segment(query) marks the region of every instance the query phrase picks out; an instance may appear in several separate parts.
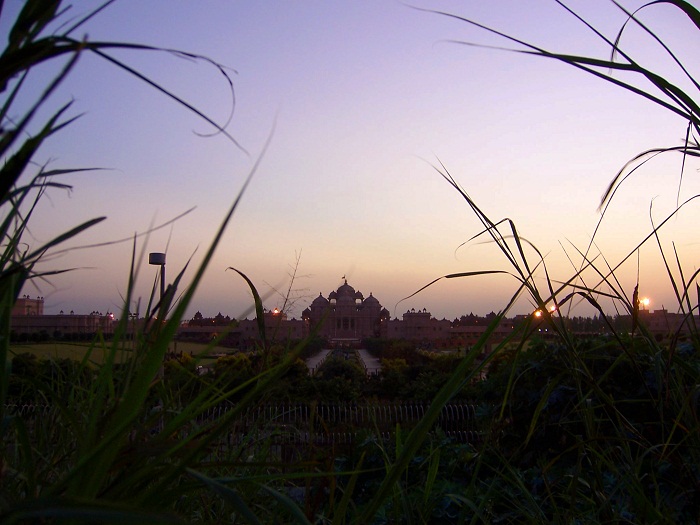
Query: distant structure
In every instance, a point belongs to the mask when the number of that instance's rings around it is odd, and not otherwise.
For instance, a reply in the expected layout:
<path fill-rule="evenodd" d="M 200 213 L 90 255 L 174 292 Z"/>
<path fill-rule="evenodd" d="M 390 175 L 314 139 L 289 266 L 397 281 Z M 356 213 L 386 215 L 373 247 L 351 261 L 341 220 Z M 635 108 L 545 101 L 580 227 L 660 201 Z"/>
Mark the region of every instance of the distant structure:
<path fill-rule="evenodd" d="M 388 320 L 382 325 L 385 329 L 381 335 L 384 339 L 403 339 L 413 341 L 420 341 L 426 343 L 434 343 L 438 340 L 444 340 L 450 337 L 451 327 L 451 322 L 445 319 L 439 320 L 435 318 L 425 309 L 419 310 L 412 309 L 404 313 L 401 320 L 396 318 L 392 320 Z"/>
<path fill-rule="evenodd" d="M 306 325 L 307 334 L 314 329 L 318 330 L 318 335 L 336 343 L 345 343 L 358 342 L 364 339 L 381 337 L 383 329 L 382 323 L 387 324 L 390 314 L 371 293 L 366 299 L 361 292 L 355 290 L 344 278 L 344 284 L 324 298 L 321 293 L 302 314 L 302 318 Z"/>
<path fill-rule="evenodd" d="M 375 339 L 407 340 L 424 349 L 470 347 L 480 340 L 497 316 L 493 311 L 484 317 L 468 314 L 452 321 L 435 319 L 427 309 L 406 311 L 401 318 L 391 318 L 389 312 L 371 292 L 367 298 L 344 279 L 341 286 L 324 297 L 321 292 L 303 312 L 301 319 L 289 319 L 286 313 L 276 308 L 264 311 L 265 338 L 269 343 L 302 339 L 314 333 L 334 346 L 359 346 L 364 340 Z M 88 314 L 61 313 L 54 315 L 44 315 L 44 298 L 24 296 L 17 299 L 11 314 L 11 338 L 16 341 L 52 339 L 87 339 L 98 333 L 109 335 L 114 333 L 116 322 L 113 314 L 94 311 Z M 236 320 L 220 313 L 212 318 L 206 318 L 198 311 L 191 320 L 182 322 L 178 331 L 178 339 L 205 342 L 219 339 L 224 345 L 243 349 L 254 348 L 261 339 L 260 326 L 257 319 Z M 639 323 L 644 324 L 657 341 L 684 340 L 689 336 L 691 323 L 700 326 L 700 317 L 670 312 L 664 309 L 654 311 L 640 309 L 638 319 Z M 573 333 L 588 336 L 598 335 L 607 331 L 607 324 L 597 318 L 567 318 L 566 322 Z M 525 320 L 527 316 L 521 315 L 510 319 L 502 318 L 496 327 L 491 326 L 486 348 L 508 337 L 516 325 Z M 619 315 L 611 320 L 621 332 L 632 331 L 633 323 L 631 315 Z M 547 340 L 558 337 L 545 322 L 533 325 L 538 335 Z M 127 328 L 133 330 L 139 320 L 134 319 Z"/>
<path fill-rule="evenodd" d="M 44 301 L 43 297 L 38 297 L 34 300 L 27 295 L 25 295 L 18 299 L 13 307 L 11 314 L 12 317 L 27 316 L 40 316 L 44 315 Z"/>
<path fill-rule="evenodd" d="M 452 324 L 447 320 L 437 320 L 425 309 L 418 311 L 413 309 L 404 313 L 402 319 L 391 319 L 389 312 L 371 292 L 367 298 L 343 279 L 343 284 L 325 298 L 321 292 L 302 313 L 302 319 L 288 319 L 286 314 L 277 309 L 264 310 L 265 336 L 268 341 L 279 341 L 304 338 L 313 333 L 335 346 L 356 346 L 366 339 L 405 339 L 436 348 L 440 341 L 448 341 Z M 260 330 L 257 319 L 230 320 L 219 315 L 215 318 L 205 318 L 198 312 L 191 321 L 183 322 L 177 335 L 183 339 L 206 341 L 220 336 L 223 343 L 235 345 L 244 348 L 250 347 L 260 340 Z"/>
<path fill-rule="evenodd" d="M 114 330 L 115 319 L 113 314 L 108 311 L 105 315 L 95 310 L 88 315 L 76 314 L 72 311 L 66 315 L 63 311 L 56 315 L 44 315 L 44 297 L 31 298 L 26 295 L 17 299 L 12 311 L 10 325 L 12 338 L 33 337 L 39 336 L 50 338 L 63 337 L 78 338 L 91 337 L 99 332 L 105 334 L 112 334 Z"/>
<path fill-rule="evenodd" d="M 642 309 L 639 310 L 639 322 L 644 323 L 657 342 L 660 342 L 677 336 L 680 340 L 684 340 L 690 335 L 692 323 L 696 326 L 700 326 L 700 318 L 697 316 L 692 316 L 685 314 L 668 312 L 665 308 L 653 311 Z M 631 317 L 629 321 L 631 324 Z"/>
<path fill-rule="evenodd" d="M 334 344 L 356 344 L 365 339 L 377 338 L 386 339 L 402 339 L 427 343 L 448 337 L 451 323 L 447 320 L 438 321 L 425 309 L 417 311 L 413 309 L 403 314 L 402 319 L 391 319 L 390 312 L 371 294 L 366 299 L 361 292 L 355 290 L 344 278 L 344 284 L 324 298 L 321 293 L 302 314 L 307 334 L 316 329 L 319 335 Z"/>

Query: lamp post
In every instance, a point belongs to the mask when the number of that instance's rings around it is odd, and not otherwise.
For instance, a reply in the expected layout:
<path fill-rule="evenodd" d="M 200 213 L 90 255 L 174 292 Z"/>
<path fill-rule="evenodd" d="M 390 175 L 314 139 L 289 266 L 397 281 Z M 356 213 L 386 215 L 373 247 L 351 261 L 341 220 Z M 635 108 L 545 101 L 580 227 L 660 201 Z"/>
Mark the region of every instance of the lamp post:
<path fill-rule="evenodd" d="M 166 253 L 153 252 L 149 254 L 149 264 L 152 265 L 160 266 L 160 300 L 162 301 L 165 291 L 165 273 Z"/>
<path fill-rule="evenodd" d="M 160 308 L 162 309 L 164 305 L 162 303 L 165 292 L 165 272 L 166 254 L 158 252 L 149 253 L 149 264 L 151 265 L 160 266 L 160 300 L 161 304 Z M 164 368 L 161 364 L 158 374 L 161 379 L 164 375 Z M 164 321 L 165 319 L 161 320 Z M 169 353 L 169 346 L 168 351 Z M 175 349 L 176 352 L 176 346 Z M 162 400 L 161 403 L 162 406 Z"/>

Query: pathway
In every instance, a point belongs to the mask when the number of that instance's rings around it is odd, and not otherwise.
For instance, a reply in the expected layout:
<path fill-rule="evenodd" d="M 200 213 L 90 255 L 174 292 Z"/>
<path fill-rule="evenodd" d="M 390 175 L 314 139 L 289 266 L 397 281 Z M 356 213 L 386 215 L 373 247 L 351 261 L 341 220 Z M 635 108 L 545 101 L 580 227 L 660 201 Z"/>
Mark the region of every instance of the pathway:
<path fill-rule="evenodd" d="M 381 364 L 381 360 L 371 355 L 367 350 L 363 349 L 359 349 L 358 353 L 364 365 L 367 375 L 375 375 L 380 373 L 382 368 Z"/>
<path fill-rule="evenodd" d="M 313 374 L 314 370 L 322 363 L 331 351 L 331 349 L 323 349 L 318 353 L 311 357 L 305 360 L 307 366 L 311 374 Z"/>
<path fill-rule="evenodd" d="M 365 349 L 357 350 L 358 354 L 367 374 L 370 375 L 376 375 L 380 373 L 382 368 L 380 359 L 373 356 Z M 311 357 L 305 360 L 305 362 L 311 374 L 320 366 L 332 350 L 330 349 L 323 349 L 318 353 Z"/>

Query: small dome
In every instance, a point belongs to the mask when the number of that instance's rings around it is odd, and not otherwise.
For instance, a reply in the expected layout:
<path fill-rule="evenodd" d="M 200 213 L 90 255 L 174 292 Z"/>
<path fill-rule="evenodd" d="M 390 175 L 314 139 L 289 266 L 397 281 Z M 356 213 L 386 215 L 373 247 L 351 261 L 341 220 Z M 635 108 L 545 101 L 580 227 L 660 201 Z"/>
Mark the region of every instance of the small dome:
<path fill-rule="evenodd" d="M 369 297 L 368 297 L 364 300 L 365 304 L 374 304 L 378 305 L 379 303 L 379 301 L 370 293 Z"/>
<path fill-rule="evenodd" d="M 323 297 L 321 293 L 319 293 L 319 296 L 314 299 L 311 304 L 314 305 L 319 305 L 324 306 L 328 304 L 328 300 L 327 300 Z"/>

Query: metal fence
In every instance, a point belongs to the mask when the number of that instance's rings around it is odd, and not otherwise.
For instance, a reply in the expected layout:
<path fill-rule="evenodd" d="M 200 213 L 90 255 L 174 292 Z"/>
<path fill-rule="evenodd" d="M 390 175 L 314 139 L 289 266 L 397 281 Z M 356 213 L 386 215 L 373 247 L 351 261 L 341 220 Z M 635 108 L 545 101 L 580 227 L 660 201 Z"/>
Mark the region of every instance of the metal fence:
<path fill-rule="evenodd" d="M 349 444 L 372 435 L 380 439 L 387 439 L 395 433 L 397 425 L 403 429 L 411 429 L 425 416 L 430 404 L 426 402 L 374 402 L 370 403 L 268 403 L 249 408 L 227 422 L 231 432 L 241 437 L 262 431 L 265 435 L 275 435 L 278 440 L 286 443 Z M 475 405 L 465 402 L 452 402 L 443 407 L 433 430 L 439 430 L 446 436 L 457 441 L 474 443 L 479 440 L 480 434 L 477 421 Z M 219 419 L 225 419 L 234 406 L 218 406 L 205 411 L 196 419 L 199 425 L 215 424 Z"/>
<path fill-rule="evenodd" d="M 422 419 L 429 407 L 429 403 L 421 402 L 371 402 L 370 403 L 268 403 L 256 406 L 243 412 L 241 419 L 250 424 L 261 421 L 292 424 L 306 423 L 315 419 L 328 423 L 356 425 L 362 427 L 373 424 L 392 425 L 403 423 L 415 423 Z M 443 406 L 437 423 L 449 430 L 474 429 L 476 422 L 475 405 L 468 403 L 453 402 Z M 197 419 L 204 420 L 214 420 L 224 416 L 234 407 L 230 405 L 210 408 Z"/>
<path fill-rule="evenodd" d="M 228 417 L 236 405 L 224 405 L 207 408 L 193 419 L 183 432 L 189 432 L 206 427 L 216 426 L 220 422 L 227 426 L 220 446 L 237 446 L 252 439 L 272 441 L 276 444 L 320 445 L 336 444 L 347 445 L 356 443 L 360 440 L 373 439 L 383 440 L 392 439 L 398 426 L 402 429 L 410 429 L 422 419 L 430 406 L 429 402 L 368 402 L 364 403 L 267 403 L 249 407 L 234 417 Z M 443 407 L 433 429 L 456 441 L 474 443 L 479 440 L 480 434 L 477 422 L 475 405 L 465 402 L 452 402 Z M 7 404 L 4 413 L 30 420 L 54 415 L 54 406 L 43 404 Z M 150 419 L 151 433 L 161 432 L 166 420 L 178 410 L 169 410 L 160 417 Z"/>

